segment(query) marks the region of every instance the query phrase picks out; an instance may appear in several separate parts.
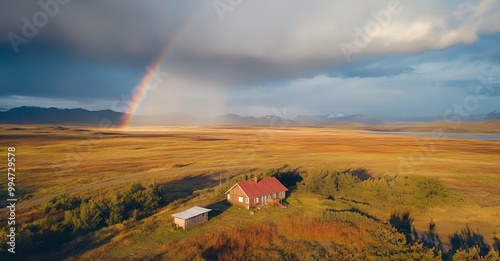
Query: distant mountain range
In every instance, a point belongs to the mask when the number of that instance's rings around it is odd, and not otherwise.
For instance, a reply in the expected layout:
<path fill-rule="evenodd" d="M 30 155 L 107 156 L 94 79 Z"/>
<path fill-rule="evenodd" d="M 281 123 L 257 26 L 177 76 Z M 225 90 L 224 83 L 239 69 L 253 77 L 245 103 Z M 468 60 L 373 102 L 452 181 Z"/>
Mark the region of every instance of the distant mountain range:
<path fill-rule="evenodd" d="M 343 113 L 335 113 L 323 115 L 297 115 L 286 119 L 281 117 L 271 115 L 260 117 L 246 116 L 242 116 L 234 114 L 227 114 L 208 119 L 204 119 L 196 118 L 184 113 L 171 113 L 160 116 L 134 116 L 134 123 L 138 125 L 164 125 L 183 126 L 206 125 L 240 125 L 283 126 L 296 126 L 311 125 L 315 126 L 335 124 L 336 123 L 360 123 L 370 125 L 374 125 L 393 122 L 430 122 L 444 119 L 441 117 L 424 117 L 406 116 L 381 118 L 379 117 L 361 114 L 348 115 Z M 24 106 L 4 111 L 0 111 L 0 124 L 36 124 L 79 125 L 98 125 L 104 119 L 114 125 L 120 125 L 125 115 L 124 113 L 109 110 L 91 111 L 83 109 L 65 109 L 51 108 L 29 107 Z M 496 119 L 500 120 L 500 111 L 494 111 L 487 114 L 472 115 L 465 117 L 460 117 L 457 115 L 448 115 L 448 118 L 468 122 L 474 122 L 487 121 Z"/>
<path fill-rule="evenodd" d="M 7 111 L 0 112 L 0 123 L 9 124 L 72 124 L 79 125 L 77 124 L 90 125 L 99 125 L 102 119 L 107 119 L 113 123 L 113 125 L 118 125 L 122 121 L 123 113 L 116 112 L 111 110 L 91 111 L 83 109 L 68 109 L 48 108 L 32 107 L 22 106 L 24 107 L 13 108 Z"/>
<path fill-rule="evenodd" d="M 334 113 L 336 114 L 320 115 L 299 115 L 293 118 L 294 120 L 304 125 L 326 125 L 335 123 L 348 122 L 354 123 L 373 124 L 380 124 L 386 121 L 382 119 L 374 116 L 372 116 L 361 114 L 348 115 L 341 113 Z"/>
<path fill-rule="evenodd" d="M 487 120 L 489 120 L 500 119 L 500 110 L 496 110 L 498 111 L 489 112 L 491 113 L 486 114 L 484 119 Z"/>

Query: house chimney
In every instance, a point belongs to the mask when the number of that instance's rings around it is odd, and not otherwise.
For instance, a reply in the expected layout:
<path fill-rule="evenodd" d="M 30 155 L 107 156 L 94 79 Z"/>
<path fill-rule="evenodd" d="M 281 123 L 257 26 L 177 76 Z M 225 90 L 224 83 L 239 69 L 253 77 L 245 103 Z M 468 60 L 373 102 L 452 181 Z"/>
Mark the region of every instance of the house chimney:
<path fill-rule="evenodd" d="M 254 181 L 257 182 L 258 182 L 258 178 L 257 175 L 254 175 Z"/>

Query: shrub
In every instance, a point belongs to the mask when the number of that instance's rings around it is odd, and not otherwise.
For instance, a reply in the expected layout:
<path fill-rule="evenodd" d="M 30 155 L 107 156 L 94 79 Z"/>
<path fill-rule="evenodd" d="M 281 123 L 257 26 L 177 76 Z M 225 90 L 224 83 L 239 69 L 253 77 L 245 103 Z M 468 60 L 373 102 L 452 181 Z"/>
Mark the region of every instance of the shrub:
<path fill-rule="evenodd" d="M 452 253 L 463 251 L 469 252 L 478 250 L 478 255 L 485 256 L 489 252 L 491 248 L 485 241 L 483 236 L 478 232 L 473 231 L 468 225 L 459 232 L 455 232 L 450 238 L 450 244 Z"/>
<path fill-rule="evenodd" d="M 369 178 L 362 181 L 357 175 L 347 172 L 335 172 L 328 171 L 322 172 L 309 173 L 297 186 L 299 191 L 317 194 L 329 199 L 341 199 L 357 203 L 373 205 L 371 206 L 392 210 L 411 207 L 417 209 L 423 209 L 437 205 L 450 204 L 455 204 L 456 201 L 454 197 L 438 179 L 425 177 L 411 176 L 413 177 L 387 176 L 379 178 Z"/>
<path fill-rule="evenodd" d="M 100 225 L 102 220 L 101 213 L 101 209 L 93 201 L 88 203 L 84 203 L 74 210 L 66 211 L 65 214 L 64 222 L 69 225 L 72 229 L 74 233 L 85 232 L 96 230 Z"/>
<path fill-rule="evenodd" d="M 116 197 L 116 204 L 114 217 L 117 221 L 120 215 L 125 219 L 132 217 L 132 213 L 137 218 L 139 218 L 150 214 L 160 206 L 163 197 L 160 188 L 158 184 L 152 184 L 145 188 L 140 182 L 133 182 L 129 187 L 124 193 L 118 193 Z M 118 213 L 119 210 L 122 210 L 121 213 Z"/>
<path fill-rule="evenodd" d="M 498 252 L 496 250 L 492 249 L 485 255 L 480 254 L 481 250 L 478 246 L 474 246 L 467 249 L 460 249 L 456 251 L 452 258 L 453 261 L 498 261 L 500 260 L 500 256 Z"/>
<path fill-rule="evenodd" d="M 51 213 L 62 211 L 71 210 L 76 208 L 81 204 L 82 200 L 78 197 L 72 196 L 66 194 L 62 194 L 53 198 L 41 206 L 41 212 L 46 214 Z"/>

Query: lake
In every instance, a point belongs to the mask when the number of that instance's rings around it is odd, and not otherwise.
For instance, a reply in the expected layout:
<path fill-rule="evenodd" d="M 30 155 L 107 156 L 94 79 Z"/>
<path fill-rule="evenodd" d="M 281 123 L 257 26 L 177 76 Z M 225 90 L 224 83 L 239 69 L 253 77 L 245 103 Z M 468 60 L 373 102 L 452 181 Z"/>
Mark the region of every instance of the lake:
<path fill-rule="evenodd" d="M 442 138 L 444 138 L 468 139 L 487 140 L 500 140 L 500 136 L 498 135 L 479 135 L 459 134 L 441 134 L 441 136 L 443 135 L 447 136 Z M 366 132 L 364 133 L 371 134 L 391 135 L 402 136 L 427 137 L 431 137 L 440 138 L 440 136 L 433 135 L 432 133 L 426 133 L 404 132 L 392 132 L 376 131 L 372 131 L 370 132 Z"/>

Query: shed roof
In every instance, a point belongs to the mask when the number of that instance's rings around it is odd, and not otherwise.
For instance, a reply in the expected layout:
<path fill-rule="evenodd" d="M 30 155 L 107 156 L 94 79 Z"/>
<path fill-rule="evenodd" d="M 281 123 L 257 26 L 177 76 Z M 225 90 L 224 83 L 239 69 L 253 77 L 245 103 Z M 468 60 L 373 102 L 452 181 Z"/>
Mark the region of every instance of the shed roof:
<path fill-rule="evenodd" d="M 279 192 L 288 191 L 286 187 L 274 177 L 270 177 L 262 179 L 258 183 L 252 180 L 240 182 L 234 185 L 238 185 L 248 197 L 255 197 L 263 195 L 271 194 Z M 235 187 L 233 186 L 228 192 Z"/>
<path fill-rule="evenodd" d="M 202 214 L 211 211 L 211 209 L 209 209 L 196 206 L 181 212 L 172 214 L 172 216 L 177 218 L 184 219 L 188 219 Z"/>

